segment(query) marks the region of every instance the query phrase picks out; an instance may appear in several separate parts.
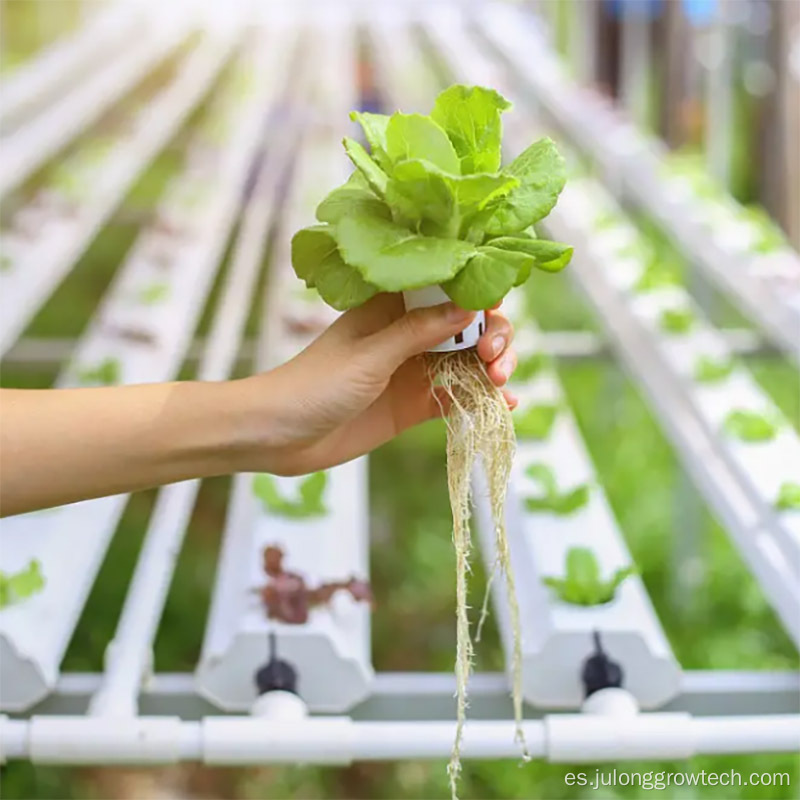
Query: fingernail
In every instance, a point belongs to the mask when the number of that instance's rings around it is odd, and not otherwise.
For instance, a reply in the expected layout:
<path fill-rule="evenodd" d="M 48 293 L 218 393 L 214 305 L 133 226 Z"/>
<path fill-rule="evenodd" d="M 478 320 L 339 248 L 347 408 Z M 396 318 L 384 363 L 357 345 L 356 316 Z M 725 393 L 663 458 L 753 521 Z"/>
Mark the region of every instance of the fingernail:
<path fill-rule="evenodd" d="M 505 338 L 501 335 L 497 335 L 492 339 L 491 346 L 492 356 L 495 357 L 500 354 L 505 346 Z"/>
<path fill-rule="evenodd" d="M 453 303 L 447 303 L 447 312 L 446 312 L 448 320 L 454 323 L 467 321 L 473 316 L 474 312 L 462 309 Z"/>

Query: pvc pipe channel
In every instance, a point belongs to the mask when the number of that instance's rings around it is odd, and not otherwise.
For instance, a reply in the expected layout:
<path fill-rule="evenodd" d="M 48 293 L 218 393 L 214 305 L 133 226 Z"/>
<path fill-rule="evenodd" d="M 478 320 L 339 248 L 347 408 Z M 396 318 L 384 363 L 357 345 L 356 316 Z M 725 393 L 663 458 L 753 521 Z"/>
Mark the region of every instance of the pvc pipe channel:
<path fill-rule="evenodd" d="M 450 339 L 436 346 L 429 348 L 428 352 L 452 352 L 476 346 L 480 337 L 486 329 L 485 311 L 479 311 L 470 325 Z M 449 296 L 437 285 L 403 292 L 403 296 L 406 310 L 436 306 L 451 301 Z"/>
<path fill-rule="evenodd" d="M 355 722 L 347 717 L 330 717 L 278 722 L 254 717 L 206 717 L 200 722 L 186 722 L 174 717 L 139 717 L 121 724 L 113 719 L 68 716 L 60 717 L 39 716 L 23 722 L 0 716 L 0 754 L 7 759 L 29 758 L 33 763 L 94 764 L 158 764 L 187 760 L 219 765 L 280 763 L 346 764 L 353 761 L 421 758 L 436 759 L 449 757 L 454 727 L 453 722 Z M 555 762 L 587 763 L 618 760 L 687 758 L 696 755 L 721 753 L 796 752 L 800 749 L 800 714 L 751 717 L 694 718 L 684 713 L 650 713 L 627 717 L 586 714 L 549 715 L 541 721 L 528 721 L 523 726 L 531 755 Z M 518 758 L 520 754 L 509 721 L 470 721 L 465 726 L 463 751 L 464 758 Z"/>

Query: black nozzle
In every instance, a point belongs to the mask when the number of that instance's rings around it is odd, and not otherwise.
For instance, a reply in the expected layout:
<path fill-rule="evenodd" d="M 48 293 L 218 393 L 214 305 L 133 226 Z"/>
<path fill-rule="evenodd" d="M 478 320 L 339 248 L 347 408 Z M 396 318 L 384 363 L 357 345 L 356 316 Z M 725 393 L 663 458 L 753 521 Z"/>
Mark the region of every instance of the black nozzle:
<path fill-rule="evenodd" d="M 623 673 L 619 664 L 609 658 L 602 646 L 599 631 L 593 631 L 593 638 L 595 649 L 593 654 L 585 660 L 581 674 L 586 699 L 597 691 L 607 688 L 618 688 L 622 686 L 623 680 Z"/>
<path fill-rule="evenodd" d="M 269 633 L 269 659 L 266 665 L 262 667 L 256 672 L 255 681 L 259 696 L 271 691 L 281 690 L 297 694 L 297 673 L 294 667 L 287 661 L 277 658 L 276 638 L 274 632 Z"/>

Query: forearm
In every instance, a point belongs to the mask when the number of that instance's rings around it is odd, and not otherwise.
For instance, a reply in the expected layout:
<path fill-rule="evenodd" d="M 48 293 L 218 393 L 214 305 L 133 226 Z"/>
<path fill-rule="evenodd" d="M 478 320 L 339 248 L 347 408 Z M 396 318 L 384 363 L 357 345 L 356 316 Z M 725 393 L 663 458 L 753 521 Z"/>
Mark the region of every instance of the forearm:
<path fill-rule="evenodd" d="M 50 390 L 3 390 L 0 396 L 0 514 L 7 515 L 102 496 L 138 490 L 187 479 L 223 474 L 241 469 L 254 443 L 246 441 L 253 401 L 243 382 L 213 383 L 183 382 L 120 387 Z"/>

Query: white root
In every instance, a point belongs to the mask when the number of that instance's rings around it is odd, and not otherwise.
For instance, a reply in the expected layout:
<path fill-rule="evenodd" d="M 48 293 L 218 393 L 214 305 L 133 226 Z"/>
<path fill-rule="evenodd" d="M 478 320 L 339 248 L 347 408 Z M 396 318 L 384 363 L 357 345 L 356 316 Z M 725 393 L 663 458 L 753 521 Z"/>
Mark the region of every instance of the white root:
<path fill-rule="evenodd" d="M 505 527 L 504 509 L 509 478 L 515 450 L 515 438 L 512 418 L 502 393 L 489 379 L 485 366 L 473 349 L 427 355 L 432 384 L 443 390 L 450 402 L 446 417 L 447 431 L 447 475 L 453 526 L 453 539 L 456 556 L 456 613 L 457 641 L 455 670 L 457 687 L 457 723 L 455 740 L 448 770 L 453 800 L 457 798 L 457 781 L 461 770 L 460 753 L 467 703 L 467 686 L 472 664 L 473 647 L 470 635 L 467 598 L 467 574 L 470 568 L 471 476 L 476 460 L 479 456 L 487 477 L 495 537 L 495 566 L 490 577 L 490 584 L 497 569 L 505 575 L 514 642 L 512 670 L 512 688 L 517 740 L 522 744 L 524 758 L 528 757 L 522 729 L 521 658 L 519 615 Z M 477 639 L 488 609 L 484 600 Z"/>

